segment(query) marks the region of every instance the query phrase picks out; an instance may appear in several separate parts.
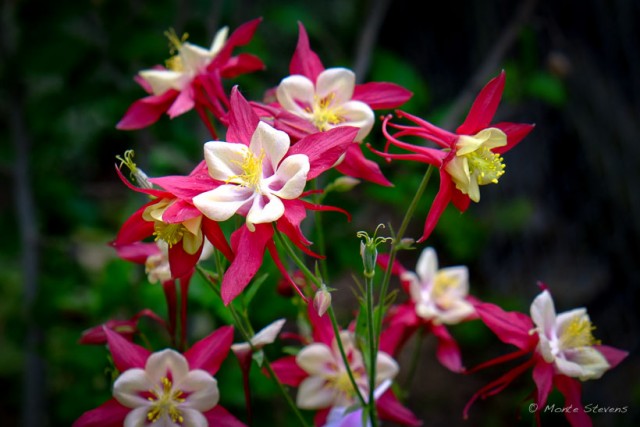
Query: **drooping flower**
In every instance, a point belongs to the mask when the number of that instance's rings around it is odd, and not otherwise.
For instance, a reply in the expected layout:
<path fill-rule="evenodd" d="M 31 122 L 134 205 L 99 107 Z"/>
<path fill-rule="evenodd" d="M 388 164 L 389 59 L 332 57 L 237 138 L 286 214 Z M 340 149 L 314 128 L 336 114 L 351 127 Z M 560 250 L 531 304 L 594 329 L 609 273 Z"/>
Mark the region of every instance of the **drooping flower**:
<path fill-rule="evenodd" d="M 120 374 L 113 386 L 113 398 L 97 408 L 86 412 L 72 425 L 75 427 L 148 426 L 154 425 L 192 427 L 204 427 L 208 425 L 222 425 L 234 427 L 245 425 L 219 405 L 219 390 L 214 376 L 228 353 L 233 337 L 233 328 L 227 326 L 219 329 L 197 343 L 183 354 L 171 349 L 151 353 L 147 350 L 126 340 L 119 335 L 107 329 L 105 331 L 114 363 Z"/>
<path fill-rule="evenodd" d="M 322 132 L 342 126 L 351 126 L 359 128 L 355 141 L 362 142 L 372 129 L 375 119 L 373 110 L 399 107 L 412 96 L 411 92 L 396 84 L 384 82 L 373 82 L 357 85 L 355 73 L 347 68 L 333 68 L 325 69 L 317 54 L 311 50 L 308 37 L 304 27 L 300 22 L 298 43 L 290 64 L 290 76 L 283 79 L 275 91 L 276 102 L 270 105 L 258 105 L 258 109 L 266 116 L 272 118 L 275 127 L 284 131 L 297 140 L 311 133 Z M 392 185 L 381 173 L 378 164 L 365 158 L 359 144 L 353 143 L 349 148 L 336 167 L 338 171 L 352 177 L 365 179 L 383 185 Z"/>
<path fill-rule="evenodd" d="M 231 235 L 231 246 L 235 257 L 224 275 L 221 290 L 223 301 L 227 304 L 243 290 L 260 267 L 265 249 L 269 249 L 274 260 L 285 276 L 289 277 L 279 260 L 273 239 L 273 224 L 297 246 L 310 255 L 318 256 L 307 248 L 311 244 L 300 231 L 300 223 L 306 216 L 306 210 L 341 210 L 332 207 L 315 205 L 302 199 L 307 181 L 313 179 L 330 168 L 352 142 L 358 129 L 350 127 L 343 127 L 326 132 L 309 135 L 291 146 L 289 136 L 260 121 L 251 106 L 235 87 L 232 91 L 227 141 L 212 141 L 205 144 L 205 157 L 208 173 L 213 184 L 193 196 L 193 205 L 207 218 L 216 222 L 226 220 L 237 214 L 245 217 L 245 224 Z M 295 283 L 288 281 L 296 289 Z"/>
<path fill-rule="evenodd" d="M 79 344 L 94 345 L 102 345 L 107 343 L 107 337 L 104 329 L 109 329 L 117 333 L 129 341 L 133 341 L 135 334 L 138 333 L 138 325 L 139 321 L 142 317 L 146 317 L 156 322 L 161 326 L 166 328 L 167 326 L 162 318 L 150 309 L 143 309 L 129 319 L 125 320 L 111 319 L 103 324 L 93 327 L 82 332 L 81 338 L 79 340 Z"/>
<path fill-rule="evenodd" d="M 463 370 L 459 347 L 454 339 L 449 333 L 445 325 L 457 324 L 476 317 L 473 305 L 474 299 L 469 296 L 468 270 L 466 266 L 458 266 L 439 269 L 437 255 L 433 248 L 427 247 L 420 255 L 415 272 L 406 269 L 396 262 L 392 269 L 393 273 L 399 276 L 403 288 L 410 298 L 407 302 L 392 308 L 386 321 L 387 329 L 382 332 L 381 348 L 395 355 L 413 334 L 421 330 L 433 333 L 438 341 L 436 356 L 444 366 L 457 373 Z M 379 264 L 385 268 L 388 264 L 388 256 L 384 254 L 379 257 Z"/>
<path fill-rule="evenodd" d="M 463 124 L 458 127 L 455 133 L 444 130 L 420 118 L 402 111 L 397 112 L 398 117 L 407 119 L 418 126 L 409 126 L 390 123 L 390 115 L 383 121 L 383 131 L 389 144 L 411 152 L 413 154 L 376 153 L 389 159 L 407 160 L 427 163 L 438 167 L 440 171 L 440 188 L 427 216 L 422 237 L 417 241 L 422 242 L 431 234 L 443 212 L 451 201 L 463 213 L 468 207 L 471 201 L 480 202 L 480 186 L 498 182 L 505 170 L 503 154 L 515 146 L 533 129 L 533 125 L 526 124 L 506 123 L 491 124 L 502 95 L 506 75 L 502 72 L 499 76 L 491 80 L 481 91 L 474 102 Z M 413 145 L 397 139 L 407 136 L 415 136 L 436 143 L 439 148 Z M 395 135 L 389 132 L 388 127 L 396 129 Z"/>
<path fill-rule="evenodd" d="M 537 391 L 534 398 L 537 407 L 543 408 L 554 385 L 565 398 L 565 406 L 570 406 L 576 409 L 565 413 L 566 418 L 573 427 L 591 426 L 591 421 L 581 402 L 581 381 L 600 378 L 604 373 L 618 365 L 629 353 L 612 347 L 601 345 L 593 336 L 594 329 L 584 307 L 557 314 L 550 292 L 543 285 L 543 290 L 533 301 L 530 312 L 531 317 L 517 312 L 506 312 L 497 306 L 489 303 L 476 304 L 476 311 L 481 319 L 503 342 L 514 345 L 520 349 L 516 352 L 495 358 L 476 367 L 473 371 L 513 360 L 520 357 L 531 355 L 529 359 L 509 371 L 474 394 L 464 409 L 465 419 L 472 403 L 478 398 L 483 398 L 496 394 L 505 388 L 518 376 L 531 369 Z M 539 423 L 539 412 L 535 413 Z"/>
<path fill-rule="evenodd" d="M 298 388 L 296 403 L 302 409 L 316 410 L 315 425 L 320 426 L 344 417 L 346 409 L 358 403 L 356 393 L 339 350 L 335 336 L 328 316 L 320 317 L 310 303 L 307 310 L 311 324 L 313 341 L 304 346 L 296 356 L 287 356 L 273 362 L 272 367 L 279 380 L 285 384 Z M 376 408 L 381 419 L 411 426 L 420 425 L 420 421 L 406 408 L 400 404 L 389 387 L 400 369 L 397 363 L 390 355 L 382 351 L 378 352 L 376 363 L 376 376 L 373 386 L 369 381 L 361 352 L 355 344 L 353 331 L 341 331 L 340 338 L 352 373 L 360 393 L 366 400 L 371 386 L 375 387 Z M 327 418 L 333 412 L 332 421 Z"/>
<path fill-rule="evenodd" d="M 229 103 L 226 93 L 222 85 L 222 78 L 232 78 L 242 74 L 262 69 L 264 66 L 260 59 L 253 55 L 244 53 L 232 57 L 232 53 L 235 48 L 249 43 L 261 19 L 255 19 L 240 26 L 227 38 L 229 28 L 225 27 L 217 32 L 211 45 L 208 49 L 186 42 L 186 35 L 179 38 L 173 29 L 165 33 L 169 39 L 172 55 L 165 65 L 141 71 L 136 80 L 150 95 L 133 103 L 116 127 L 120 129 L 129 130 L 143 128 L 152 124 L 165 112 L 172 118 L 187 112 L 195 107 L 211 131 L 216 134 L 206 117 L 205 109 L 209 111 L 218 119 L 223 120 Z"/>

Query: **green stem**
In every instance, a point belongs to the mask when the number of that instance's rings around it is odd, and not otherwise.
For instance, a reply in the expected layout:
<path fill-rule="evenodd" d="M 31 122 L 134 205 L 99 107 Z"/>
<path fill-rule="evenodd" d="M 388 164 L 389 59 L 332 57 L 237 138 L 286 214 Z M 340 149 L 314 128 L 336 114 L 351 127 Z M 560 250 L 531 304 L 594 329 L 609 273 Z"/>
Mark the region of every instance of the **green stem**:
<path fill-rule="evenodd" d="M 251 347 L 252 352 L 256 351 L 251 342 L 251 339 L 254 334 L 250 322 L 245 313 L 238 312 L 233 304 L 229 304 L 228 306 L 232 315 L 234 322 L 242 337 Z M 293 411 L 303 427 L 309 427 L 309 425 L 300 411 L 293 401 L 287 390 L 275 374 L 266 356 L 263 360 L 263 364 L 269 373 L 270 376 L 276 384 L 279 390 L 283 395 L 287 403 Z M 217 295 L 220 296 L 220 292 L 204 269 L 198 265 L 196 269 L 212 288 Z"/>
<path fill-rule="evenodd" d="M 366 304 L 367 318 L 367 323 L 371 327 L 367 328 L 368 332 L 369 367 L 369 388 L 368 405 L 369 416 L 372 427 L 377 427 L 377 418 L 375 400 L 374 394 L 375 388 L 377 354 L 378 344 L 376 340 L 376 335 L 373 327 L 374 323 L 373 277 L 365 277 Z"/>
<path fill-rule="evenodd" d="M 366 406 L 366 402 L 360 391 L 355 379 L 340 337 L 340 331 L 332 305 L 329 305 L 327 312 L 329 315 L 337 345 L 351 383 L 358 398 L 363 407 Z M 308 279 L 312 281 L 319 287 L 322 285 L 322 281 L 313 274 L 306 266 L 288 243 L 280 234 L 276 229 L 274 235 L 280 245 L 282 246 L 289 256 Z"/>
<path fill-rule="evenodd" d="M 404 385 L 404 389 L 409 389 L 415 375 L 416 370 L 420 359 L 420 353 L 425 333 L 423 328 L 421 328 L 418 333 L 414 343 L 414 347 L 409 367 L 408 374 L 405 380 Z"/>

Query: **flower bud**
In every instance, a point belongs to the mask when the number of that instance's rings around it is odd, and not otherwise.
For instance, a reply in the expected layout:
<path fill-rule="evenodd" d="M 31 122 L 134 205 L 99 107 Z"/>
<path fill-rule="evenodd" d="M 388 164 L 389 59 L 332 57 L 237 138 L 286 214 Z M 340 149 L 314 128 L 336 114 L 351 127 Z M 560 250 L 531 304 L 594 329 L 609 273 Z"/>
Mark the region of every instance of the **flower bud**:
<path fill-rule="evenodd" d="M 313 306 L 317 313 L 319 317 L 322 317 L 326 312 L 331 304 L 332 299 L 331 294 L 323 285 L 323 288 L 318 291 L 315 295 L 313 301 Z"/>
<path fill-rule="evenodd" d="M 338 192 L 345 192 L 349 191 L 359 184 L 360 180 L 352 177 L 346 176 L 342 176 L 337 178 L 334 182 L 330 184 L 330 190 Z"/>

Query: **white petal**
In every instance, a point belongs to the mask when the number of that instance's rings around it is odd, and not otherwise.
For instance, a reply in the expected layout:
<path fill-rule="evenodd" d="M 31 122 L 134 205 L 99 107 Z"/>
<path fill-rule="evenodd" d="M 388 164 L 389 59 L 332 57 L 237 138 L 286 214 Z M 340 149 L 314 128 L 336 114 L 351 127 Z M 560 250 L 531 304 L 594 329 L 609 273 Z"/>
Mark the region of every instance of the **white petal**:
<path fill-rule="evenodd" d="M 393 379 L 397 374 L 399 370 L 399 366 L 395 360 L 391 356 L 384 352 L 379 351 L 377 356 L 376 365 L 376 387 L 384 381 Z"/>
<path fill-rule="evenodd" d="M 147 360 L 145 367 L 145 371 L 151 380 L 159 382 L 163 377 L 167 377 L 170 371 L 173 383 L 178 383 L 188 374 L 189 370 L 188 362 L 184 356 L 176 351 L 171 349 L 166 349 L 161 351 L 151 354 Z"/>
<path fill-rule="evenodd" d="M 550 293 L 546 290 L 545 290 L 535 298 L 531 306 L 530 311 L 531 317 L 534 323 L 547 337 L 551 338 L 553 333 L 555 332 L 556 314 L 553 301 Z"/>
<path fill-rule="evenodd" d="M 463 298 L 467 296 L 469 288 L 468 275 L 468 270 L 466 266 L 457 266 L 453 267 L 448 267 L 439 270 L 437 274 L 438 281 L 443 279 L 447 281 L 445 292 L 449 298 Z"/>
<path fill-rule="evenodd" d="M 287 320 L 283 318 L 275 321 L 264 328 L 254 335 L 251 341 L 254 347 L 260 348 L 266 345 L 274 342 L 280 332 L 286 321 Z"/>
<path fill-rule="evenodd" d="M 327 408 L 333 405 L 336 399 L 337 391 L 331 388 L 327 387 L 327 383 L 323 377 L 311 376 L 301 382 L 298 390 L 296 402 L 297 406 L 302 409 L 320 409 Z"/>
<path fill-rule="evenodd" d="M 428 295 L 425 288 L 423 288 L 417 276 L 413 273 L 409 272 L 406 272 L 401 274 L 401 280 L 404 282 L 409 282 L 409 294 L 411 298 L 416 304 L 423 301 Z"/>
<path fill-rule="evenodd" d="M 309 119 L 313 116 L 310 111 L 305 110 L 305 107 L 312 108 L 314 103 L 315 91 L 314 83 L 307 78 L 301 75 L 292 75 L 282 80 L 276 90 L 276 97 L 278 102 L 284 109 L 302 117 Z M 301 107 L 300 103 L 304 104 Z"/>
<path fill-rule="evenodd" d="M 193 198 L 193 203 L 196 208 L 209 218 L 215 221 L 224 221 L 228 219 L 240 210 L 245 204 L 250 202 L 255 196 L 254 191 L 248 188 L 237 185 L 229 184 L 227 185 L 222 185 L 213 190 L 201 194 Z"/>
<path fill-rule="evenodd" d="M 568 326 L 573 322 L 578 321 L 585 320 L 590 323 L 590 320 L 586 310 L 584 307 L 570 310 L 559 314 L 556 318 L 555 322 L 555 326 L 558 336 L 561 337 Z"/>
<path fill-rule="evenodd" d="M 331 105 L 338 106 L 350 101 L 353 95 L 355 86 L 355 74 L 351 70 L 344 68 L 329 68 L 320 73 L 317 78 L 315 91 L 318 98 L 323 99 L 329 96 L 333 96 Z"/>
<path fill-rule="evenodd" d="M 593 347 L 581 347 L 581 348 L 565 351 L 564 354 L 567 359 L 568 360 L 577 364 L 582 368 L 582 373 L 577 377 L 582 381 L 600 378 L 610 367 L 610 365 L 605 357 Z"/>
<path fill-rule="evenodd" d="M 574 362 L 568 360 L 561 357 L 555 357 L 554 363 L 558 372 L 569 377 L 578 378 L 587 373 L 580 365 Z"/>
<path fill-rule="evenodd" d="M 438 318 L 441 323 L 450 324 L 456 324 L 461 322 L 470 316 L 475 312 L 473 305 L 463 299 L 459 299 L 454 301 L 451 306 L 446 309 L 441 311 Z"/>
<path fill-rule="evenodd" d="M 139 75 L 150 85 L 154 95 L 160 95 L 170 89 L 174 89 L 181 91 L 184 87 L 183 73 L 170 70 L 144 70 L 139 72 Z"/>
<path fill-rule="evenodd" d="M 285 132 L 278 130 L 261 120 L 252 136 L 249 148 L 254 155 L 259 158 L 264 152 L 263 169 L 263 176 L 271 176 L 277 168 L 279 164 L 289 149 L 290 145 L 290 138 Z"/>
<path fill-rule="evenodd" d="M 329 347 L 324 344 L 318 343 L 313 343 L 303 348 L 298 354 L 296 358 L 296 362 L 300 367 L 311 375 L 325 375 L 331 373 L 329 370 L 328 365 L 335 363 L 333 353 Z"/>
<path fill-rule="evenodd" d="M 348 101 L 338 107 L 339 116 L 343 121 L 338 125 L 329 125 L 330 128 L 341 126 L 351 126 L 359 128 L 359 130 L 355 138 L 355 141 L 361 142 L 370 132 L 373 126 L 375 119 L 374 111 L 365 103 L 358 101 Z"/>
<path fill-rule="evenodd" d="M 469 194 L 469 187 L 471 184 L 471 177 L 468 165 L 468 159 L 465 157 L 455 157 L 445 165 L 445 169 L 447 173 L 451 176 L 457 188 L 465 194 Z"/>
<path fill-rule="evenodd" d="M 247 225 L 252 224 L 270 223 L 278 220 L 284 213 L 285 209 L 281 200 L 275 196 L 265 195 L 267 196 L 259 196 L 254 198 L 252 206 L 246 216 Z M 266 205 L 264 198 L 267 197 L 267 201 Z"/>
<path fill-rule="evenodd" d="M 551 348 L 551 344 L 548 338 L 543 334 L 539 334 L 539 341 L 537 349 L 547 363 L 551 363 L 555 360 L 555 356 Z"/>
<path fill-rule="evenodd" d="M 147 425 L 147 421 L 148 407 L 140 407 L 135 409 L 128 413 L 124 420 L 123 427 L 143 427 Z"/>
<path fill-rule="evenodd" d="M 220 141 L 211 141 L 204 144 L 204 155 L 209 175 L 213 178 L 220 181 L 226 181 L 234 177 L 240 176 L 244 173 L 242 166 L 249 152 L 248 148 L 244 144 Z"/>
<path fill-rule="evenodd" d="M 113 386 L 113 395 L 116 400 L 124 406 L 134 408 L 147 405 L 148 400 L 140 396 L 140 392 L 145 392 L 155 387 L 155 379 L 150 379 L 145 370 L 137 368 L 124 371 L 116 380 Z"/>
<path fill-rule="evenodd" d="M 213 39 L 212 44 L 210 50 L 210 55 L 212 60 L 222 48 L 226 42 L 228 35 L 229 29 L 226 25 L 218 31 Z"/>
<path fill-rule="evenodd" d="M 202 412 L 207 411 L 217 405 L 219 398 L 219 392 L 216 379 L 204 370 L 196 369 L 189 372 L 181 381 L 174 384 L 174 389 L 180 390 L 188 394 L 187 398 L 184 405 Z"/>
<path fill-rule="evenodd" d="M 180 48 L 180 55 L 185 72 L 191 73 L 191 76 L 200 72 L 207 66 L 211 59 L 210 51 L 199 46 L 188 43 L 184 43 Z"/>
<path fill-rule="evenodd" d="M 271 193 L 283 199 L 290 200 L 298 198 L 302 193 L 306 185 L 308 173 L 310 169 L 310 165 L 308 157 L 303 154 L 294 154 L 284 159 L 276 171 L 275 177 L 279 183 L 283 183 L 282 187 Z"/>
<path fill-rule="evenodd" d="M 186 408 L 180 410 L 185 421 L 179 427 L 205 427 L 209 426 L 208 422 L 205 416 L 200 412 L 196 410 Z M 147 426 L 155 427 L 153 423 Z"/>
<path fill-rule="evenodd" d="M 434 249 L 430 247 L 426 247 L 421 254 L 418 260 L 416 268 L 416 272 L 419 277 L 422 284 L 424 285 L 432 283 L 438 270 L 438 262 L 436 253 Z"/>

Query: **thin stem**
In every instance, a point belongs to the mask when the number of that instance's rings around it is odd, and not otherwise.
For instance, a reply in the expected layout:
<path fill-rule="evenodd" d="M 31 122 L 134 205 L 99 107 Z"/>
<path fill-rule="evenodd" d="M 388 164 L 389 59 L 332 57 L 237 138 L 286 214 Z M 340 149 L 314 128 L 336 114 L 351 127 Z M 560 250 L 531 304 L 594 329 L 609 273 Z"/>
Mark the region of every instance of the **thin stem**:
<path fill-rule="evenodd" d="M 233 304 L 229 304 L 228 306 L 232 315 L 234 322 L 242 337 L 251 347 L 252 352 L 256 351 L 251 341 L 254 334 L 249 321 L 245 313 L 238 312 Z M 293 401 L 287 390 L 275 374 L 268 360 L 265 355 L 263 363 L 268 372 L 289 405 L 299 420 L 302 426 L 309 427 L 309 425 L 302 414 Z M 220 292 L 204 269 L 198 265 L 196 268 L 201 275 L 210 285 L 216 294 L 220 297 Z"/>
<path fill-rule="evenodd" d="M 418 364 L 420 357 L 420 353 L 425 333 L 424 329 L 420 329 L 418 333 L 414 343 L 414 347 L 409 366 L 408 375 L 405 380 L 404 388 L 409 389 L 415 375 Z"/>
<path fill-rule="evenodd" d="M 367 318 L 367 323 L 371 327 L 367 328 L 368 332 L 369 367 L 369 388 L 368 407 L 369 415 L 372 427 L 377 427 L 377 420 L 375 400 L 374 394 L 375 390 L 376 366 L 378 345 L 376 335 L 373 327 L 374 323 L 373 277 L 365 277 L 366 304 Z"/>
<path fill-rule="evenodd" d="M 332 305 L 329 305 L 327 312 L 329 315 L 337 345 L 350 381 L 359 400 L 363 407 L 366 406 L 366 402 L 360 391 L 355 379 L 340 337 L 340 331 Z M 275 230 L 275 237 L 290 257 L 308 279 L 314 282 L 317 286 L 321 286 L 322 284 L 321 280 L 314 275 L 305 265 L 285 239 L 280 235 L 279 231 Z"/>

